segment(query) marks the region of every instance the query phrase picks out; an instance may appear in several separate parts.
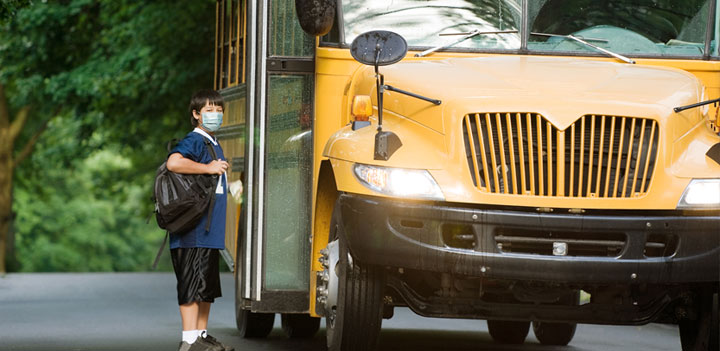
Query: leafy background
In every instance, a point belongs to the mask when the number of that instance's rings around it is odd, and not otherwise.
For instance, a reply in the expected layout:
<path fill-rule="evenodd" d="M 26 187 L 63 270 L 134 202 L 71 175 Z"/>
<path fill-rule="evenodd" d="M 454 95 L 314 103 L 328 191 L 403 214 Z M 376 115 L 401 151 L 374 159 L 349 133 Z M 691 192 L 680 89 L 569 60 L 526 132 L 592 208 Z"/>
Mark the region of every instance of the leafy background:
<path fill-rule="evenodd" d="M 37 136 L 32 152 L 14 168 L 0 166 L 0 172 L 12 172 L 12 194 L 9 199 L 0 195 L 0 201 L 12 203 L 11 225 L 7 234 L 7 271 L 140 271 L 148 269 L 164 235 L 152 218 L 146 222 L 153 209 L 150 198 L 155 169 L 166 157 L 165 143 L 172 138 L 180 138 L 190 130 L 187 106 L 192 91 L 212 87 L 215 2 L 211 0 L 63 0 L 53 1 L 3 0 L 0 4 L 0 83 L 3 87 L 11 123 L 25 107 L 30 114 L 10 152 L 15 157 Z M 167 253 L 160 269 L 170 269 Z"/>

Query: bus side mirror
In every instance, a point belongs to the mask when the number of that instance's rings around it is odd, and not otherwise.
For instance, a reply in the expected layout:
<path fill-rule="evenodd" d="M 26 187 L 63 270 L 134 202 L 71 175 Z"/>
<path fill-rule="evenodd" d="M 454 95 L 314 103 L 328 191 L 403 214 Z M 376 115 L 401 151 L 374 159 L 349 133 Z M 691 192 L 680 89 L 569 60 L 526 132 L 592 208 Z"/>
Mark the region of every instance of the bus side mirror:
<path fill-rule="evenodd" d="M 296 13 L 301 27 L 306 33 L 312 36 L 321 36 L 327 34 L 331 29 L 333 25 L 336 9 L 336 0 L 295 0 Z"/>
<path fill-rule="evenodd" d="M 407 52 L 407 43 L 403 37 L 393 32 L 380 30 L 362 33 L 355 38 L 351 44 L 350 51 L 353 58 L 357 61 L 363 64 L 378 67 L 393 64 L 403 59 Z"/>
<path fill-rule="evenodd" d="M 375 136 L 374 159 L 387 161 L 402 145 L 400 138 L 394 133 L 390 131 L 383 131 L 382 127 L 383 117 L 383 95 L 385 89 L 396 90 L 392 87 L 384 84 L 384 79 L 383 75 L 379 73 L 379 66 L 389 65 L 398 62 L 404 58 L 407 53 L 407 43 L 403 37 L 393 32 L 379 30 L 364 33 L 355 38 L 351 44 L 350 51 L 353 58 L 360 63 L 367 65 L 374 66 L 376 75 L 376 80 L 378 111 L 378 125 L 377 132 Z"/>

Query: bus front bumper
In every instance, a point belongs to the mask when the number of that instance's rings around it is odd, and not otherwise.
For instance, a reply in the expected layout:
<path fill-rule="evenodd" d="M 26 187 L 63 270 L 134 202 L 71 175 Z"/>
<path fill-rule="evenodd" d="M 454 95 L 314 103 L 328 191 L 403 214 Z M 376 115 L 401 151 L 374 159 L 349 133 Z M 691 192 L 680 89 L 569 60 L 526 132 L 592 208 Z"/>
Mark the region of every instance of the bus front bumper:
<path fill-rule="evenodd" d="M 636 215 L 598 215 L 527 212 L 515 210 L 482 209 L 432 203 L 407 202 L 393 199 L 347 194 L 341 194 L 339 199 L 345 236 L 354 259 L 376 265 L 483 278 L 582 284 L 676 284 L 717 282 L 720 276 L 720 213 L 715 212 L 710 215 L 681 215 L 677 212 L 663 212 L 669 215 Z"/>

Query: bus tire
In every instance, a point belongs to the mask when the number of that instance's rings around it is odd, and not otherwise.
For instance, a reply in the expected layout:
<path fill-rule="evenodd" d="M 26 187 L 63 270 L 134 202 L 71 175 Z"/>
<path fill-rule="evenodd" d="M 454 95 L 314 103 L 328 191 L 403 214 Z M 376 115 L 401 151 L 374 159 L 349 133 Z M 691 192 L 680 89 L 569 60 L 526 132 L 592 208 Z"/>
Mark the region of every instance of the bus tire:
<path fill-rule="evenodd" d="M 577 328 L 577 323 L 557 323 L 533 321 L 532 324 L 534 333 L 536 337 L 541 344 L 546 345 L 565 346 L 570 343 L 574 336 Z M 558 304 L 562 305 L 577 306 L 580 304 L 580 291 L 576 290 L 561 297 Z"/>
<path fill-rule="evenodd" d="M 495 342 L 506 344 L 523 344 L 529 332 L 530 322 L 528 321 L 512 321 L 488 320 L 487 322 L 489 333 Z"/>
<path fill-rule="evenodd" d="M 326 327 L 327 345 L 329 351 L 360 351 L 375 350 L 379 336 L 383 315 L 384 277 L 384 271 L 379 267 L 359 263 L 351 257 L 347 244 L 338 231 L 343 229 L 340 221 L 339 206 L 335 206 L 331 221 L 329 238 L 339 240 L 339 256 L 337 272 L 338 278 L 338 290 L 337 305 L 332 313 L 326 314 Z"/>
<path fill-rule="evenodd" d="M 684 351 L 718 351 L 719 347 L 720 330 L 720 323 L 718 322 L 720 311 L 720 307 L 718 301 L 718 293 L 706 293 L 699 295 L 700 302 L 697 306 L 697 317 L 693 319 L 682 320 L 678 323 L 682 349 Z"/>
<path fill-rule="evenodd" d="M 533 321 L 533 331 L 536 337 L 541 344 L 546 345 L 564 346 L 568 345 L 575 335 L 577 324 L 575 323 L 557 323 L 539 322 Z"/>
<path fill-rule="evenodd" d="M 320 319 L 311 316 L 307 314 L 295 314 L 283 313 L 281 316 L 281 327 L 288 337 L 293 338 L 309 338 L 314 336 L 319 329 L 320 323 Z"/>
<path fill-rule="evenodd" d="M 275 318 L 275 313 L 256 313 L 240 308 L 236 308 L 236 323 L 240 336 L 244 338 L 265 338 L 272 331 Z"/>

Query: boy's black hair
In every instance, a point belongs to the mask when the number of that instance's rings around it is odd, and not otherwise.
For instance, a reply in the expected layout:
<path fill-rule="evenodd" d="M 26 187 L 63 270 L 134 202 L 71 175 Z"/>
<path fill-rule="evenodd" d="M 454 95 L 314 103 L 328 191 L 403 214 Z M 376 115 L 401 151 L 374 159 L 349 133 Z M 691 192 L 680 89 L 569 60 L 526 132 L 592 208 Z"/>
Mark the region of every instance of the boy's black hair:
<path fill-rule="evenodd" d="M 194 118 L 193 113 L 194 110 L 200 113 L 200 110 L 207 104 L 223 107 L 224 110 L 224 100 L 222 96 L 215 90 L 204 89 L 196 92 L 192 95 L 189 107 L 189 112 L 191 123 L 194 127 L 198 127 L 198 120 Z"/>

